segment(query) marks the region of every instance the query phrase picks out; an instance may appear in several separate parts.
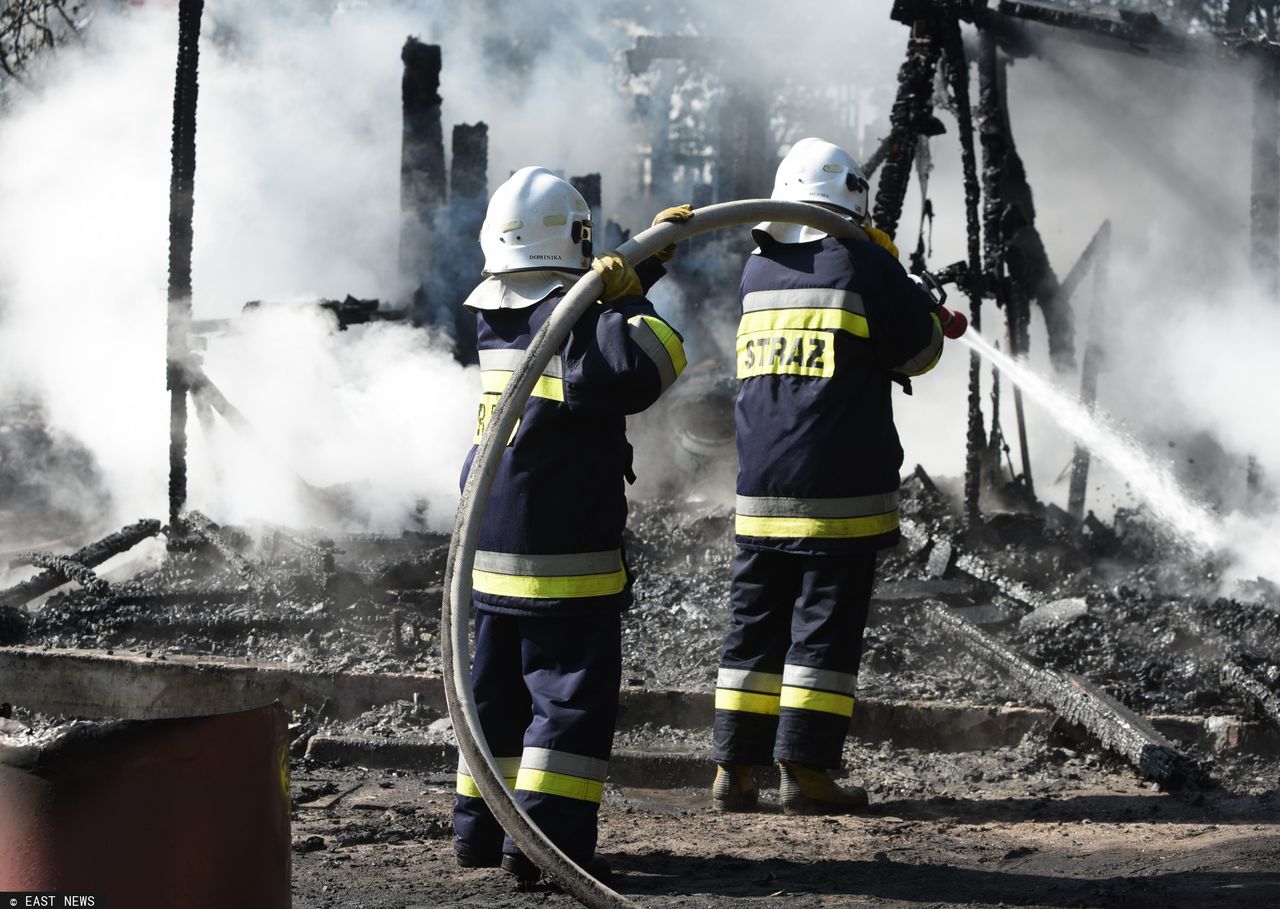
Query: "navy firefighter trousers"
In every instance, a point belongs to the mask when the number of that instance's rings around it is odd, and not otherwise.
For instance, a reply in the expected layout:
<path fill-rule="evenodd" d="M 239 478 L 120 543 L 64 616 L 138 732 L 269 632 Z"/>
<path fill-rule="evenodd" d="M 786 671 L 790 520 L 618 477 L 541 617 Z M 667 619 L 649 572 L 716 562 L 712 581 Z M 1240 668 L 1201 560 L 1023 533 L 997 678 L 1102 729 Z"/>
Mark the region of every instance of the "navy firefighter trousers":
<path fill-rule="evenodd" d="M 544 833 L 575 862 L 585 866 L 594 853 L 597 837 L 597 815 L 607 773 L 617 712 L 621 670 L 621 621 L 619 611 L 611 609 L 592 616 L 534 617 L 476 612 L 476 641 L 472 677 L 483 733 L 515 798 Z M 454 818 L 456 852 L 478 858 L 496 859 L 502 852 L 518 853 L 516 845 L 506 837 L 481 797 L 468 768 L 460 757 Z"/>
<path fill-rule="evenodd" d="M 717 762 L 764 765 L 777 759 L 825 769 L 838 767 L 854 704 L 863 635 L 868 615 L 876 560 L 875 552 L 812 555 L 740 549 L 734 560 L 730 626 L 724 642 L 717 682 L 713 757 Z"/>

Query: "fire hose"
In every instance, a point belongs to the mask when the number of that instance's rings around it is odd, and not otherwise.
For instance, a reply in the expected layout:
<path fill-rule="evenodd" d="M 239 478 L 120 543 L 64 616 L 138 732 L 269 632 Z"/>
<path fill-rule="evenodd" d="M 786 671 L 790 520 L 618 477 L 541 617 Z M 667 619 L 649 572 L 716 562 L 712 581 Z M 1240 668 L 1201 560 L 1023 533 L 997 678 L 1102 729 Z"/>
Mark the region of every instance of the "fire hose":
<path fill-rule="evenodd" d="M 637 905 L 589 875 L 553 844 L 515 801 L 505 783 L 481 729 L 470 673 L 469 636 L 473 567 L 482 520 L 502 453 L 539 377 L 581 316 L 595 303 L 603 290 L 602 279 L 590 270 L 572 286 L 534 336 L 501 396 L 480 441 L 460 498 L 445 573 L 441 624 L 448 628 L 442 648 L 445 695 L 461 755 L 486 805 L 524 854 L 574 898 L 593 909 L 640 909 Z M 687 223 L 661 223 L 626 241 L 617 251 L 629 262 L 637 263 L 670 244 L 713 230 L 768 221 L 800 223 L 842 238 L 867 239 L 863 230 L 834 212 L 812 204 L 767 200 L 744 200 L 711 205 L 698 209 Z"/>

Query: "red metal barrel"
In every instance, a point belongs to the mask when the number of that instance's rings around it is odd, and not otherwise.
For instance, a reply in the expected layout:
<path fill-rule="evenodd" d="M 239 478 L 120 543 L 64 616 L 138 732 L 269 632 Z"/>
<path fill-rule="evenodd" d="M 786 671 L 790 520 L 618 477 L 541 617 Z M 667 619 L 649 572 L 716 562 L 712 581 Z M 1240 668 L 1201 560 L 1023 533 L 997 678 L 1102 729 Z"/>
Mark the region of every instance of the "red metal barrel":
<path fill-rule="evenodd" d="M 107 907 L 212 909 L 232 906 L 289 907 L 291 860 L 286 713 L 278 704 L 247 711 L 213 716 L 84 724 L 38 746 L 0 747 L 0 891 L 52 891 L 102 894 Z"/>

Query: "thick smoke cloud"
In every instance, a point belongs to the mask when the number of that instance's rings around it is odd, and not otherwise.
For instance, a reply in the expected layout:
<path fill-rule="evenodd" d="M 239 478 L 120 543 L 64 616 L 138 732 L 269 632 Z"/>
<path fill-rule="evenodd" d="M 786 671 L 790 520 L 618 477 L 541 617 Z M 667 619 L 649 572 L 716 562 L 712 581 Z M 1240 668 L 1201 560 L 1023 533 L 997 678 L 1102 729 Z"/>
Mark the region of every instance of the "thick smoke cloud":
<path fill-rule="evenodd" d="M 344 332 L 303 304 L 238 316 L 244 301 L 356 296 L 394 299 L 397 285 L 400 46 L 409 34 L 444 47 L 443 124 L 483 120 L 490 125 L 490 184 L 529 162 L 604 177 L 605 213 L 634 230 L 676 198 L 645 198 L 634 152 L 646 139 L 643 94 L 661 80 L 628 75 L 621 55 L 640 34 L 689 34 L 716 39 L 731 52 L 716 76 L 792 99 L 770 113 L 781 142 L 817 133 L 867 155 L 884 133 L 907 32 L 888 18 L 889 0 L 846 3 L 625 4 L 376 2 L 312 4 L 223 0 L 208 3 L 201 63 L 194 266 L 196 318 L 237 318 L 234 328 L 208 337 L 207 372 L 256 428 L 248 437 L 218 421 L 208 439 L 192 416 L 192 504 L 221 519 L 310 524 L 332 521 L 367 528 L 447 527 L 460 460 L 471 438 L 476 381 L 429 334 L 386 323 Z M 1263 346 L 1277 326 L 1277 310 L 1247 284 L 1250 86 L 1236 73 L 1174 67 L 1070 45 L 1045 43 L 1040 54 L 1010 67 L 1010 110 L 1051 260 L 1063 275 L 1105 217 L 1114 227 L 1100 405 L 1178 469 L 1193 493 L 1226 511 L 1246 505 L 1242 464 L 1250 454 L 1263 478 L 1280 476 L 1280 434 L 1258 403 L 1276 377 Z M 101 526 L 164 512 L 167 424 L 163 371 L 169 130 L 176 18 L 172 4 L 125 8 L 103 5 L 82 47 L 70 46 L 48 61 L 0 123 L 0 395 L 39 396 L 51 423 L 92 450 L 112 499 L 88 503 L 86 521 Z M 962 472 L 968 352 L 953 347 L 911 398 L 895 398 L 908 465 L 955 478 Z M 953 120 L 943 112 L 951 132 L 933 141 L 934 266 L 964 258 L 963 200 Z M 1071 441 L 1029 404 L 1033 471 L 1040 496 L 1063 504 Z M 1096 465 L 1090 504 L 1102 514 L 1131 503 L 1123 479 Z M 686 320 L 703 304 L 670 281 L 653 292 L 659 306 Z M 912 185 L 898 238 L 904 250 L 915 246 L 920 196 Z M 709 356 L 732 348 L 732 317 L 699 341 Z M 1043 325 L 1035 316 L 1031 363 L 1048 375 Z M 988 301 L 983 314 L 988 336 L 1003 335 L 1002 316 Z M 1093 301 L 1087 283 L 1074 301 L 1082 333 Z M 1249 527 L 1253 539 L 1274 540 L 1265 508 Z M 712 128 L 713 108 L 679 110 L 693 125 Z M 1007 387 L 1000 417 L 1011 439 L 1015 420 Z M 731 302 L 737 289 L 727 276 L 716 293 Z M 732 277 L 738 266 L 715 261 L 708 270 Z M 1255 559 L 1246 570 L 1280 573 Z M 1071 389 L 1078 376 L 1055 377 Z"/>

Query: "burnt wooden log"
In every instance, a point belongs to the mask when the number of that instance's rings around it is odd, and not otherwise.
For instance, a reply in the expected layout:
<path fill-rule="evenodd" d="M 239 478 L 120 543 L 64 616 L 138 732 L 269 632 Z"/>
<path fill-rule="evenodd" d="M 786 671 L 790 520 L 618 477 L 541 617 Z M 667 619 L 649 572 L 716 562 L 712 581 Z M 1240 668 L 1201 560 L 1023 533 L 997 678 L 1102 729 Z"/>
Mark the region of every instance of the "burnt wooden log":
<path fill-rule="evenodd" d="M 71 577 L 69 573 L 78 573 L 80 569 L 89 570 L 160 532 L 160 522 L 156 520 L 142 520 L 126 527 L 66 556 L 52 557 L 46 562 L 44 556 L 30 556 L 22 561 L 32 564 L 41 564 L 46 570 L 29 579 L 0 592 L 0 609 L 17 607 L 76 578 Z"/>
<path fill-rule="evenodd" d="M 1203 773 L 1149 722 L 1088 681 L 1078 676 L 1040 667 L 937 601 L 925 601 L 923 608 L 927 621 L 942 634 L 968 648 L 970 652 L 1006 676 L 1025 692 L 1029 700 L 1051 708 L 1064 719 L 1085 729 L 1105 747 L 1128 760 L 1144 777 L 1155 781 L 1171 791 L 1204 782 Z"/>
<path fill-rule="evenodd" d="M 1220 667 L 1220 680 L 1223 686 L 1243 695 L 1257 704 L 1265 715 L 1274 723 L 1280 724 L 1280 697 L 1266 685 L 1235 663 L 1228 661 Z"/>

